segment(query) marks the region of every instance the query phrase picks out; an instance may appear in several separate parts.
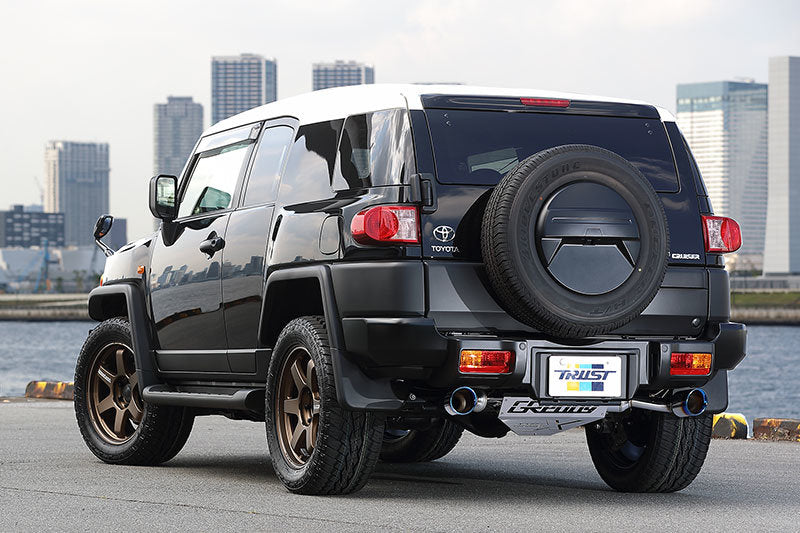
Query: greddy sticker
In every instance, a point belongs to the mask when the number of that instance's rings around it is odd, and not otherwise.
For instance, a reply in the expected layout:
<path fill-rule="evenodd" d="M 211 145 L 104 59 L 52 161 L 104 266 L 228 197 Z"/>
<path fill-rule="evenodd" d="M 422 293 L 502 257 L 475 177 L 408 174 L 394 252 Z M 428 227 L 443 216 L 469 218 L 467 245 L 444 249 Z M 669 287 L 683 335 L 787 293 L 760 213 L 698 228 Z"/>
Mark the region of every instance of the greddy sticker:
<path fill-rule="evenodd" d="M 587 424 L 605 417 L 608 406 L 577 405 L 540 405 L 537 400 L 521 397 L 504 397 L 500 410 L 499 419 L 514 432 L 521 435 L 548 435 Z"/>

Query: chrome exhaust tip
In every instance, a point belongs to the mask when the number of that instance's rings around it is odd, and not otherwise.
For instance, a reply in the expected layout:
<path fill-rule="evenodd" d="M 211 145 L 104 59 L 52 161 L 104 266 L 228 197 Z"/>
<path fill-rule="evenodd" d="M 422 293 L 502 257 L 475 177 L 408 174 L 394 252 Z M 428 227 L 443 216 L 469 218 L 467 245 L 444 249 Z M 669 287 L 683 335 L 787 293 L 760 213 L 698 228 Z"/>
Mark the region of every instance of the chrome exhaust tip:
<path fill-rule="evenodd" d="M 479 393 L 470 387 L 462 386 L 453 391 L 445 405 L 445 411 L 452 416 L 460 416 L 467 415 L 474 412 L 481 412 L 487 405 L 488 399 L 485 393 Z"/>
<path fill-rule="evenodd" d="M 689 391 L 685 394 L 682 400 L 672 404 L 670 407 L 672 412 L 679 417 L 692 417 L 700 415 L 704 413 L 708 405 L 708 399 L 707 395 L 703 389 L 697 388 Z"/>

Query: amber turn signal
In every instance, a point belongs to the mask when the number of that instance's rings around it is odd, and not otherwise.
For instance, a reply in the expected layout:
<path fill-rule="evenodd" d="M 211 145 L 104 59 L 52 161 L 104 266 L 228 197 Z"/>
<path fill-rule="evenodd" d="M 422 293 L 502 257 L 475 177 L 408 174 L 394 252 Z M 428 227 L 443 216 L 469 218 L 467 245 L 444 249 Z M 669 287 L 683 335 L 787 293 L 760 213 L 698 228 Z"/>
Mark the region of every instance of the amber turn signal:
<path fill-rule="evenodd" d="M 498 374 L 509 373 L 513 370 L 514 362 L 514 353 L 510 351 L 482 350 L 462 350 L 460 356 L 459 371 L 463 373 L 483 373 Z"/>

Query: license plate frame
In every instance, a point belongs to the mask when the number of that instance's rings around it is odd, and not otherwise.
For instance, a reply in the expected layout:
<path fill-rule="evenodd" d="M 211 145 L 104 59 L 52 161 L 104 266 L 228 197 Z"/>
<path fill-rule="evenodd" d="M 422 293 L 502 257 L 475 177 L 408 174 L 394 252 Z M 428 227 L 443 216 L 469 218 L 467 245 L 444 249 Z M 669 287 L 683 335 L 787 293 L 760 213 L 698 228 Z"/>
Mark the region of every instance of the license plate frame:
<path fill-rule="evenodd" d="M 619 353 L 587 354 L 561 354 L 547 354 L 545 366 L 546 374 L 547 392 L 550 397 L 557 398 L 592 399 L 618 399 L 623 397 L 626 379 L 626 355 Z"/>

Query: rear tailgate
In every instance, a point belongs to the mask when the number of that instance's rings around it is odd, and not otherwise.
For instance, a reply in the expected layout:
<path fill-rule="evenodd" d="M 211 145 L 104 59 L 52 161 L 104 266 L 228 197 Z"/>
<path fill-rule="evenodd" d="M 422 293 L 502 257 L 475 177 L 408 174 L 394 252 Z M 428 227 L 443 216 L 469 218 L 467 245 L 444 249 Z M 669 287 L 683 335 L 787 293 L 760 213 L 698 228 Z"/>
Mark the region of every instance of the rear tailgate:
<path fill-rule="evenodd" d="M 684 335 L 699 331 L 693 318 L 700 318 L 703 326 L 707 318 L 708 281 L 705 269 L 701 268 L 706 262 L 698 203 L 698 195 L 682 144 L 660 119 L 657 110 L 650 106 L 573 101 L 568 108 L 529 108 L 519 105 L 519 99 L 450 97 L 438 95 L 423 98 L 426 110 L 411 112 L 419 171 L 429 176 L 435 202 L 421 215 L 423 256 L 430 259 L 481 262 L 480 235 L 483 211 L 493 188 L 516 163 L 542 150 L 559 145 L 577 143 L 594 145 L 616 152 L 637 167 L 653 186 L 662 200 L 670 231 L 669 271 L 660 293 L 642 317 L 624 328 L 628 333 L 664 332 L 666 314 L 678 314 Z M 431 279 L 431 313 L 437 313 L 436 292 Z M 673 145 L 682 152 L 673 152 Z"/>

